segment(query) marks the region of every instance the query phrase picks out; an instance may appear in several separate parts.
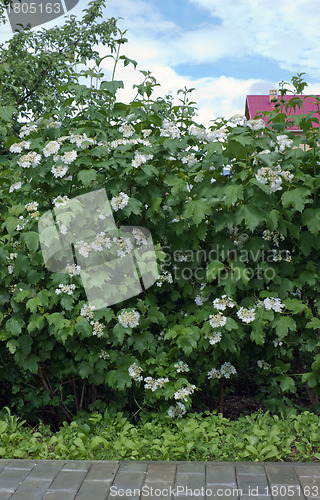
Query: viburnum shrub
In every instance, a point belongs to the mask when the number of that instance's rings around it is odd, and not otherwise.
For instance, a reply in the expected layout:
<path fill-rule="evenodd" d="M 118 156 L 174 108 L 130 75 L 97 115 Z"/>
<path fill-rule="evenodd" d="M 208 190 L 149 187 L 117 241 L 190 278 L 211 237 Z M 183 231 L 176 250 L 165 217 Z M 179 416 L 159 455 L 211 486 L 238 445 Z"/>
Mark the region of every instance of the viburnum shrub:
<path fill-rule="evenodd" d="M 0 263 L 1 377 L 11 395 L 7 397 L 23 415 L 49 408 L 52 414 L 71 420 L 74 412 L 81 408 L 114 405 L 136 411 L 142 408 L 158 408 L 173 417 L 180 417 L 190 409 L 212 409 L 219 395 L 222 411 L 224 390 L 240 391 L 261 396 L 275 406 L 288 394 L 301 394 L 305 387 L 314 408 L 319 390 L 319 250 L 319 135 L 307 116 L 303 123 L 303 138 L 295 137 L 285 127 L 289 125 L 275 112 L 271 117 L 275 125 L 266 127 L 263 119 L 247 120 L 242 116 L 216 120 L 209 129 L 196 123 L 196 111 L 187 89 L 179 91 L 180 103 L 176 106 L 170 97 L 152 99 L 156 82 L 149 72 L 144 72 L 144 82 L 137 86 L 137 96 L 129 105 L 117 101 L 116 94 L 123 82 L 102 80 L 103 73 L 97 68 L 80 73 L 97 79 L 98 88 L 73 83 L 66 84 L 70 96 L 59 109 L 21 125 L 17 135 L 8 133 L 4 138 L 6 152 L 1 171 L 2 194 Z M 138 296 L 113 306 L 95 310 L 89 304 L 80 278 L 78 265 L 70 265 L 65 273 L 53 273 L 46 269 L 39 243 L 38 220 L 48 210 L 66 205 L 73 198 L 102 188 L 106 189 L 117 225 L 146 227 L 152 235 L 159 267 L 156 283 Z M 62 224 L 57 229 L 63 234 Z"/>

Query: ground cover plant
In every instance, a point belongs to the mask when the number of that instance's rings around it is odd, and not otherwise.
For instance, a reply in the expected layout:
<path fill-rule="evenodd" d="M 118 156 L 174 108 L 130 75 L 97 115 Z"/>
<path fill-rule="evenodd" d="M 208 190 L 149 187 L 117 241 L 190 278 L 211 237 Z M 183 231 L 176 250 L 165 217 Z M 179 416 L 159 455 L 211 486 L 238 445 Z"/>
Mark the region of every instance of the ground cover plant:
<path fill-rule="evenodd" d="M 125 40 L 114 21 L 98 23 L 104 1 L 92 1 L 86 13 L 87 41 L 76 54 L 73 35 L 86 36 L 73 18 L 62 28 L 39 33 L 20 32 L 1 50 L 2 65 L 0 186 L 1 191 L 0 250 L 0 372 L 3 404 L 15 409 L 21 417 L 37 423 L 39 417 L 55 426 L 73 420 L 78 410 L 114 408 L 138 415 L 141 409 L 158 410 L 173 420 L 193 410 L 223 410 L 224 395 L 241 393 L 258 396 L 271 411 L 281 408 L 293 397 L 308 397 L 312 410 L 317 411 L 320 366 L 319 339 L 319 170 L 320 161 L 318 129 L 312 126 L 318 118 L 310 115 L 287 116 L 280 107 L 270 114 L 268 127 L 262 118 L 247 121 L 243 116 L 215 120 L 209 129 L 197 123 L 191 88 L 179 90 L 177 103 L 169 96 L 152 98 L 157 83 L 149 72 L 143 71 L 144 82 L 136 85 L 137 97 L 128 105 L 117 100 L 117 90 L 123 87 L 122 81 L 105 79 L 100 55 L 88 46 L 101 41 L 116 64 L 137 64 L 120 53 Z M 111 202 L 117 226 L 143 226 L 152 234 L 159 267 L 156 283 L 139 295 L 119 304 L 95 310 L 89 304 L 76 265 L 69 266 L 66 273 L 52 273 L 46 268 L 39 242 L 38 221 L 46 211 L 66 206 L 72 198 L 104 188 Z M 28 69 L 39 68 L 31 88 L 24 86 L 28 79 L 18 79 L 13 62 L 18 49 L 30 56 Z M 291 80 L 296 91 L 287 107 L 303 107 L 304 82 L 301 74 Z M 124 257 L 132 251 L 128 241 L 120 240 L 119 255 Z M 89 244 L 80 240 L 77 245 L 84 257 L 92 250 Z M 59 58 L 62 77 L 58 82 L 51 70 Z M 95 249 L 108 245 L 108 234 L 95 243 Z M 298 124 L 304 133 L 296 138 L 289 129 Z M 140 245 L 143 238 L 138 233 L 135 244 Z M 58 229 L 63 234 L 63 223 Z M 33 52 L 26 50 L 32 44 Z"/>
<path fill-rule="evenodd" d="M 320 437 L 319 416 L 309 412 L 296 413 L 291 411 L 290 415 L 282 416 L 272 415 L 268 413 L 257 413 L 232 421 L 215 412 L 193 413 L 184 418 L 173 419 L 160 413 L 145 413 L 138 424 L 134 425 L 122 412 L 106 413 L 85 413 L 79 416 L 70 424 L 65 423 L 56 433 L 42 423 L 32 428 L 5 409 L 0 422 L 0 457 L 6 458 L 97 460 L 180 460 L 221 461 L 320 461 L 319 445 Z"/>

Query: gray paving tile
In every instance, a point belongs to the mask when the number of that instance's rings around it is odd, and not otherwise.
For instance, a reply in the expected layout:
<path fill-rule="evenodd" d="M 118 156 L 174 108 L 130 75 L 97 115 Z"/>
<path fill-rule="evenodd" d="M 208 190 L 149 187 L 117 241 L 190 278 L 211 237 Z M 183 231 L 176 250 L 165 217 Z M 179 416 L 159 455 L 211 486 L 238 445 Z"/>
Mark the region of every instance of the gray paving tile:
<path fill-rule="evenodd" d="M 42 462 L 37 462 L 34 467 L 31 471 L 29 475 L 27 476 L 25 481 L 36 480 L 38 479 L 43 480 L 49 480 L 53 481 L 58 472 L 63 468 L 63 462 L 56 462 L 44 461 Z"/>
<path fill-rule="evenodd" d="M 194 474 L 195 473 L 205 473 L 206 465 L 202 463 L 194 462 L 190 462 L 188 463 L 178 463 L 176 467 L 177 467 L 177 472 Z"/>
<path fill-rule="evenodd" d="M 298 477 L 320 477 L 320 465 L 318 464 L 312 463 L 314 464 L 309 463 L 311 464 L 305 464 L 293 465 L 294 470 L 295 470 Z"/>
<path fill-rule="evenodd" d="M 42 500 L 74 500 L 75 498 L 76 493 L 73 491 L 49 491 L 44 495 Z"/>
<path fill-rule="evenodd" d="M 161 482 L 157 483 L 155 482 L 151 482 L 147 484 L 142 485 L 141 498 L 143 500 L 153 499 L 152 500 L 158 499 L 162 500 L 167 499 L 173 499 L 174 483 L 165 483 Z"/>
<path fill-rule="evenodd" d="M 270 484 L 277 485 L 290 485 L 294 484 L 298 485 L 299 483 L 298 478 L 295 472 L 293 467 L 288 465 L 288 466 L 283 464 L 273 465 L 266 464 L 266 470 L 267 474 Z"/>
<path fill-rule="evenodd" d="M 206 471 L 206 479 L 207 485 L 216 484 L 233 486 L 236 487 L 235 468 L 233 465 L 225 465 L 207 464 Z"/>
<path fill-rule="evenodd" d="M 88 471 L 91 466 L 91 462 L 89 461 L 82 461 L 78 460 L 80 461 L 68 461 L 64 463 L 62 470 L 65 471 Z"/>
<path fill-rule="evenodd" d="M 0 471 L 8 465 L 10 461 L 9 460 L 1 459 L 0 460 Z"/>
<path fill-rule="evenodd" d="M 74 500 L 106 500 L 107 496 L 108 496 L 110 483 L 103 480 L 102 481 L 98 480 L 84 480 Z"/>
<path fill-rule="evenodd" d="M 17 489 L 27 476 L 30 472 L 30 468 L 29 470 L 19 468 L 13 469 L 4 468 L 0 474 L 0 489 L 5 490 L 11 491 L 12 493 Z"/>
<path fill-rule="evenodd" d="M 41 500 L 45 494 L 52 480 L 29 480 L 28 482 L 24 481 L 19 487 L 13 495 L 10 500 Z"/>
<path fill-rule="evenodd" d="M 119 467 L 118 462 L 107 461 L 103 463 L 100 462 L 92 464 L 86 477 L 86 480 L 90 480 L 92 481 L 97 480 L 109 482 L 113 480 L 117 471 Z"/>
<path fill-rule="evenodd" d="M 174 463 L 168 463 L 160 462 L 158 463 L 150 463 L 147 469 L 145 481 L 146 484 L 155 482 L 159 483 L 163 482 L 164 483 L 174 483 L 177 465 Z"/>
<path fill-rule="evenodd" d="M 309 477 L 300 477 L 300 483 L 305 496 L 309 496 L 315 498 L 320 498 L 320 477 L 313 478 Z"/>
<path fill-rule="evenodd" d="M 240 497 L 241 500 L 253 500 L 261 498 L 261 497 L 256 497 L 245 495 Z M 271 500 L 273 499 L 269 496 L 264 496 L 263 498 L 262 496 L 262 500 Z M 302 500 L 302 498 L 299 499 Z"/>
<path fill-rule="evenodd" d="M 254 492 L 257 492 L 259 496 L 268 496 L 268 490 L 269 486 L 266 475 L 250 474 L 241 474 L 243 475 L 237 474 L 237 482 L 238 486 L 242 491 L 242 495 L 257 496 Z"/>
<path fill-rule="evenodd" d="M 36 462 L 37 461 L 27 460 L 20 460 L 16 459 L 14 460 L 10 460 L 9 463 L 6 467 L 8 469 L 15 469 L 30 470 L 35 466 Z"/>
<path fill-rule="evenodd" d="M 148 467 L 148 463 L 146 462 L 132 461 L 126 461 L 124 462 L 120 462 L 120 465 L 119 472 L 146 472 Z"/>
<path fill-rule="evenodd" d="M 237 475 L 241 474 L 258 474 L 262 475 L 265 474 L 265 466 L 257 463 L 244 462 L 246 463 L 240 463 L 236 465 L 236 471 Z"/>
<path fill-rule="evenodd" d="M 64 490 L 77 491 L 79 488 L 87 473 L 85 470 L 61 470 L 57 475 L 49 487 L 49 491 Z"/>
<path fill-rule="evenodd" d="M 186 496 L 198 496 L 191 492 L 197 489 L 205 488 L 205 474 L 203 473 L 192 474 L 182 473 L 177 473 L 175 483 L 177 487 L 180 486 L 184 486 L 184 487 L 189 489 L 191 493 L 186 493 Z"/>
<path fill-rule="evenodd" d="M 240 497 L 241 492 L 240 491 L 238 487 L 234 486 L 228 486 L 224 484 L 220 484 L 219 483 L 215 484 L 211 484 L 206 486 L 206 498 L 209 499 L 218 498 L 224 500 L 228 499 L 233 500 L 238 500 Z"/>
<path fill-rule="evenodd" d="M 118 472 L 112 485 L 115 488 L 123 490 L 130 490 L 137 489 L 141 488 L 145 478 L 145 473 L 141 472 L 122 472 Z"/>
<path fill-rule="evenodd" d="M 10 491 L 0 488 L 0 499 L 3 500 L 10 500 L 11 497 L 12 499 L 12 491 Z"/>

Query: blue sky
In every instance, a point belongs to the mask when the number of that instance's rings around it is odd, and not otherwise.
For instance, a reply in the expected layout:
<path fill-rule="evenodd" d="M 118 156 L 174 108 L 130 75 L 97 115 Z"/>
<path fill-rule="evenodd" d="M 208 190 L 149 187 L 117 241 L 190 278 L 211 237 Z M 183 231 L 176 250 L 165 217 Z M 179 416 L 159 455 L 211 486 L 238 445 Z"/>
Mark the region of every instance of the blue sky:
<path fill-rule="evenodd" d="M 121 29 L 126 29 L 129 42 L 123 49 L 123 53 L 138 62 L 138 69 L 118 67 L 116 78 L 125 80 L 126 87 L 119 96 L 126 102 L 135 95 L 132 85 L 141 81 L 139 70 L 151 70 L 161 85 L 157 95 L 164 95 L 171 91 L 174 96 L 179 87 L 195 87 L 194 100 L 198 102 L 199 112 L 198 121 L 207 124 L 218 116 L 229 117 L 237 113 L 243 113 L 246 94 L 268 93 L 269 89 L 276 88 L 281 80 L 289 81 L 297 72 L 304 71 L 311 92 L 320 94 L 320 41 L 318 0 L 283 0 L 279 2 L 262 0 L 108 0 L 105 12 L 106 19 L 112 16 L 124 18 L 118 22 Z M 81 18 L 81 11 L 88 6 L 88 0 L 80 0 L 78 6 L 70 12 Z M 10 34 L 9 28 L 5 26 L 1 27 L 0 40 L 4 41 Z M 111 62 L 108 58 L 105 63 L 106 76 L 112 73 Z M 45 28 L 64 22 L 61 18 L 43 26 Z M 101 48 L 101 54 L 106 54 L 105 49 Z"/>

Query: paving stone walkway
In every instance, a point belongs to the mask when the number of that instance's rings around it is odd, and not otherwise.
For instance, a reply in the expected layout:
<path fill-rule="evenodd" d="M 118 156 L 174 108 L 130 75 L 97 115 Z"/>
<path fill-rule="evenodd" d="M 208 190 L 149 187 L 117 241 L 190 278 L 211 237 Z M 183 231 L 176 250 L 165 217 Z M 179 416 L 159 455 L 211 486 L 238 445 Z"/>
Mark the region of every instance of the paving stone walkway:
<path fill-rule="evenodd" d="M 236 463 L 216 462 L 182 462 L 106 461 L 65 461 L 9 460 L 1 459 L 0 464 L 0 500 L 102 500 L 175 499 L 184 500 L 192 498 L 246 500 L 260 498 L 264 500 L 281 500 L 296 499 L 303 500 L 320 499 L 320 464 L 308 463 L 258 463 L 240 462 Z"/>

